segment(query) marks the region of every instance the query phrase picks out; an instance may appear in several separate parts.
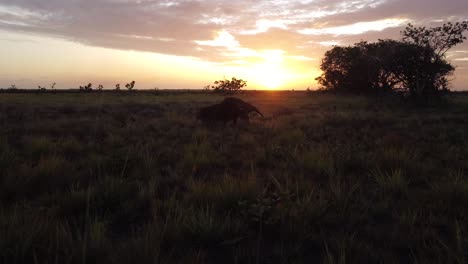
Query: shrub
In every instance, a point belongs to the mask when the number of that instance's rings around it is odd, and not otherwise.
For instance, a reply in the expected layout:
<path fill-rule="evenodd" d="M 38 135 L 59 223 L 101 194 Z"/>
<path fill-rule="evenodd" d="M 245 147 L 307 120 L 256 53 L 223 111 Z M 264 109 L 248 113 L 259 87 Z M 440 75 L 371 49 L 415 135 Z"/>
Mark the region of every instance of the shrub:
<path fill-rule="evenodd" d="M 130 91 L 132 91 L 134 87 L 135 83 L 135 81 L 133 81 L 131 82 L 126 84 L 125 87 Z"/>
<path fill-rule="evenodd" d="M 88 85 L 82 86 L 79 87 L 80 91 L 92 91 L 92 84 L 90 83 L 86 84 Z"/>
<path fill-rule="evenodd" d="M 232 94 L 238 91 L 247 86 L 247 81 L 241 80 L 243 79 L 238 79 L 234 77 L 233 76 L 231 80 L 225 79 L 216 81 L 213 83 L 215 84 L 210 87 L 216 92 L 221 92 L 225 93 Z"/>

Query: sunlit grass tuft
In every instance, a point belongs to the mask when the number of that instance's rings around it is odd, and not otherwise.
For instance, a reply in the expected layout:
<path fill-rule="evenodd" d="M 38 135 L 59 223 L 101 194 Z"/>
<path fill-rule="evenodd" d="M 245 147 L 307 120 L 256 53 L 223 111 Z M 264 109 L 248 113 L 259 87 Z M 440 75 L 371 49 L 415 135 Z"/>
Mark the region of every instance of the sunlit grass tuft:
<path fill-rule="evenodd" d="M 401 194 L 406 193 L 408 186 L 408 182 L 401 169 L 395 169 L 388 172 L 381 171 L 380 169 L 377 169 L 373 171 L 372 170 L 371 174 L 378 186 L 385 191 L 392 193 L 399 193 Z"/>

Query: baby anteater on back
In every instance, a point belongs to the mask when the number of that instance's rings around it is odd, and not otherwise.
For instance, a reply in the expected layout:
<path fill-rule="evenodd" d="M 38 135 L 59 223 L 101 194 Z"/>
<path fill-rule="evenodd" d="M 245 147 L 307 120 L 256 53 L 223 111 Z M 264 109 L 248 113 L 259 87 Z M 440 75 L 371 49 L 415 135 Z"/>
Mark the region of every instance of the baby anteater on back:
<path fill-rule="evenodd" d="M 220 103 L 216 104 L 206 107 L 201 108 L 196 118 L 207 124 L 216 123 L 221 123 L 225 124 L 230 121 L 236 123 L 239 118 L 244 120 L 249 121 L 249 114 L 252 112 L 258 113 L 259 115 L 263 117 L 263 114 L 254 106 L 240 99 L 233 97 L 227 97 Z"/>

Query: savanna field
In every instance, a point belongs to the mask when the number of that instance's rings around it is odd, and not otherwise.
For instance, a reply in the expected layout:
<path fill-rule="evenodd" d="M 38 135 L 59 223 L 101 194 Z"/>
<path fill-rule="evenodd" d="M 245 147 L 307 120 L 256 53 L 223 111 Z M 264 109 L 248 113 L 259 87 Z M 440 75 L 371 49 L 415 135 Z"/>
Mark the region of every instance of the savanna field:
<path fill-rule="evenodd" d="M 397 98 L 362 97 L 300 92 L 245 92 L 237 96 L 258 107 L 266 118 L 251 115 L 251 122 L 206 127 L 195 119 L 198 108 L 222 101 L 223 97 L 212 93 L 158 92 L 101 92 L 0 94 L 0 263 L 352 263 L 467 263 L 468 257 L 468 94 L 451 95 L 445 103 L 430 107 L 415 107 Z"/>

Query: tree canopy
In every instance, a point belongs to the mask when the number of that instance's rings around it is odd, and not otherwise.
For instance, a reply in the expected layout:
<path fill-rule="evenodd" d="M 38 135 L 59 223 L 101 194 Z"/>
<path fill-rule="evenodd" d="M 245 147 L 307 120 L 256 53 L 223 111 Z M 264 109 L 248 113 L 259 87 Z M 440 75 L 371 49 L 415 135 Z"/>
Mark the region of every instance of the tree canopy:
<path fill-rule="evenodd" d="M 227 93 L 231 94 L 236 92 L 247 86 L 247 81 L 241 80 L 243 79 L 238 79 L 234 77 L 233 76 L 231 80 L 225 79 L 216 81 L 213 83 L 215 84 L 210 87 L 216 92 L 220 92 Z"/>
<path fill-rule="evenodd" d="M 447 91 L 449 87 L 449 78 L 453 73 L 455 69 L 447 60 L 445 55 L 448 50 L 466 39 L 463 33 L 468 30 L 468 21 L 456 23 L 449 23 L 442 26 L 433 28 L 415 27 L 410 23 L 402 33 L 402 40 L 395 40 L 387 39 L 372 43 L 363 41 L 347 47 L 335 46 L 330 50 L 326 52 L 321 64 L 323 74 L 316 79 L 326 90 L 354 93 L 376 93 L 398 91 L 402 91 L 414 97 L 424 97 L 436 95 L 443 91 Z"/>

